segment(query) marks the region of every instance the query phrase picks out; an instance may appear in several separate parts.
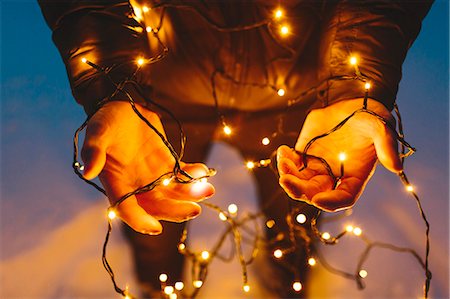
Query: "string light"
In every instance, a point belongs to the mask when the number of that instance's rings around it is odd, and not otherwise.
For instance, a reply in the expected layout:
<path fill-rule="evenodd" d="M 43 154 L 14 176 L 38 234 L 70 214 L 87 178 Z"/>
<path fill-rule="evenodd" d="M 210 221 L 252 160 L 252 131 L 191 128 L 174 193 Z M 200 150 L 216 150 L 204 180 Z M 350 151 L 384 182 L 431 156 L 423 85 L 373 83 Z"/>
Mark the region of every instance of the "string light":
<path fill-rule="evenodd" d="M 255 163 L 253 161 L 249 161 L 246 163 L 246 167 L 249 169 L 253 169 L 255 167 Z"/>
<path fill-rule="evenodd" d="M 159 281 L 161 282 L 165 282 L 169 279 L 168 278 L 167 274 L 163 273 L 159 275 Z"/>
<path fill-rule="evenodd" d="M 304 224 L 306 222 L 307 218 L 305 214 L 300 213 L 300 215 L 299 213 L 296 217 L 296 221 L 300 224 Z"/>
<path fill-rule="evenodd" d="M 311 257 L 308 259 L 308 264 L 311 266 L 315 266 L 316 265 L 316 261 L 315 258 Z"/>
<path fill-rule="evenodd" d="M 350 232 L 348 233 L 353 232 L 353 228 L 354 229 L 352 225 L 347 225 L 345 229 L 346 229 L 346 232 Z"/>
<path fill-rule="evenodd" d="M 164 186 L 168 186 L 170 184 L 171 180 L 172 179 L 164 179 L 162 183 Z"/>
<path fill-rule="evenodd" d="M 408 185 L 405 187 L 408 192 L 413 192 L 414 191 L 414 187 L 412 185 Z"/>
<path fill-rule="evenodd" d="M 366 278 L 368 274 L 366 270 L 360 270 L 359 272 L 359 276 L 362 278 Z"/>
<path fill-rule="evenodd" d="M 202 259 L 204 260 L 208 260 L 210 257 L 210 253 L 207 251 L 202 251 L 201 254 Z"/>
<path fill-rule="evenodd" d="M 341 162 L 345 161 L 347 157 L 346 158 L 346 153 L 345 152 L 341 152 L 340 154 L 339 152 L 339 159 Z"/>
<path fill-rule="evenodd" d="M 270 144 L 270 139 L 268 137 L 264 137 L 261 142 L 263 145 L 267 145 Z"/>
<path fill-rule="evenodd" d="M 175 289 L 179 291 L 183 290 L 184 286 L 184 283 L 180 281 L 178 282 L 176 282 L 175 285 Z"/>
<path fill-rule="evenodd" d="M 168 295 L 172 294 L 174 291 L 174 287 L 170 286 L 166 286 L 164 289 L 164 293 Z"/>
<path fill-rule="evenodd" d="M 425 261 L 422 261 L 419 255 L 412 250 L 396 247 L 394 245 L 377 242 L 372 242 L 365 238 L 361 238 L 367 243 L 366 251 L 368 252 L 372 247 L 381 247 L 390 249 L 401 252 L 407 252 L 413 254 L 425 269 L 426 277 L 424 292 L 425 299 L 427 296 L 431 277 L 431 273 L 428 268 L 429 242 L 429 225 L 421 206 L 420 201 L 408 181 L 404 172 L 400 172 L 399 176 L 406 189 L 413 194 L 427 228 L 426 235 L 427 239 Z M 263 217 L 264 213 L 251 214 L 243 219 L 239 219 L 228 218 L 223 210 L 205 202 L 205 205 L 215 210 L 219 213 L 219 218 L 223 221 L 228 220 L 230 227 L 229 231 L 234 237 L 237 255 L 242 265 L 244 285 L 242 289 L 246 292 L 246 285 L 250 291 L 247 281 L 246 262 L 242 253 L 241 244 L 241 234 L 238 230 L 248 221 L 255 221 L 259 217 Z M 347 121 L 357 113 L 368 113 L 376 117 L 389 126 L 387 121 L 373 112 L 367 110 L 367 100 L 370 83 L 365 80 L 368 79 L 360 73 L 357 64 L 359 60 L 353 55 L 350 59 L 350 64 L 355 66 L 356 77 L 347 77 L 343 76 L 336 80 L 360 80 L 366 83 L 364 85 L 366 92 L 363 108 L 356 111 L 327 133 L 312 139 L 305 148 L 303 154 L 304 167 L 306 168 L 309 156 L 307 152 L 312 143 L 318 139 L 327 136 L 337 130 Z M 311 218 L 311 227 L 312 231 L 319 241 L 326 244 L 334 244 L 347 232 L 352 232 L 358 236 L 362 234 L 362 230 L 348 225 L 343 232 L 332 238 L 328 232 L 320 233 L 316 226 L 318 214 Z M 168 174 L 163 175 L 154 182 L 152 182 L 146 186 L 132 192 L 120 199 L 114 207 L 115 207 L 128 197 L 136 193 L 149 191 L 159 184 L 167 184 L 166 179 L 162 179 L 169 174 L 174 176 L 178 183 L 194 183 L 194 185 L 202 183 L 206 183 L 206 178 L 194 179 L 186 181 L 180 181 L 175 175 L 179 170 L 176 165 L 173 172 Z M 78 133 L 85 128 L 87 123 L 92 115 L 91 114 L 86 121 L 76 132 L 74 139 L 74 170 L 77 175 L 87 183 L 95 187 L 96 189 L 105 194 L 104 190 L 92 182 L 85 180 L 79 171 L 84 167 L 77 162 L 78 151 L 76 143 L 78 139 Z M 194 264 L 200 265 L 196 262 L 199 256 L 204 260 L 204 252 L 208 253 L 208 259 L 215 257 L 221 257 L 214 254 L 218 251 L 213 251 L 212 256 L 208 251 L 204 251 L 199 254 L 194 254 L 185 246 L 186 233 L 184 232 L 181 240 L 178 246 L 178 250 L 186 256 L 195 259 Z M 112 227 L 109 223 L 107 234 L 104 245 L 103 260 L 105 268 L 111 276 L 116 291 L 127 298 L 133 298 L 128 295 L 128 290 L 121 290 L 116 284 L 112 270 L 106 259 L 106 247 Z M 153 35 L 163 47 L 164 51 L 156 56 L 146 60 L 140 58 L 135 61 L 139 67 L 145 63 L 152 63 L 164 58 L 167 52 L 167 48 L 162 44 L 157 35 L 159 29 L 147 26 L 145 31 L 154 33 Z M 135 108 L 133 98 L 125 91 L 121 87 L 123 82 L 115 83 L 117 89 L 114 93 L 121 92 L 127 96 L 134 111 L 143 121 L 147 120 Z M 200 268 L 199 276 L 191 282 L 196 289 L 201 288 L 206 275 L 205 268 Z M 407 157 L 414 152 L 414 148 L 404 141 L 400 125 L 400 132 L 397 136 L 397 140 L 401 143 L 403 147 L 409 149 L 408 153 L 403 153 L 403 157 Z M 101 67 L 95 64 L 83 57 L 81 61 L 89 65 L 106 76 L 109 76 L 105 70 L 111 69 Z M 290 231 L 289 236 L 296 235 L 296 228 L 288 221 L 293 215 L 297 215 L 296 219 L 298 223 L 302 222 L 297 220 L 301 213 L 296 212 L 291 216 L 290 214 L 286 216 L 288 227 Z M 263 26 L 269 25 L 271 21 L 264 21 L 255 24 L 239 27 L 240 30 L 246 30 Z M 248 83 L 244 83 L 236 81 L 231 81 L 236 84 L 256 86 L 268 86 L 274 91 L 275 87 L 267 83 L 262 84 Z M 270 164 L 271 159 L 262 159 L 258 162 L 252 162 L 254 167 L 266 166 Z M 164 290 L 169 292 L 169 299 L 174 299 L 178 297 L 174 292 L 174 288 L 170 286 L 165 286 Z M 301 99 L 302 95 L 307 94 L 303 92 L 288 101 L 288 107 L 294 104 Z M 277 249 L 272 253 L 276 258 L 280 260 L 283 256 L 283 249 Z M 237 214 L 237 205 L 231 204 L 228 208 L 228 212 L 232 215 Z M 287 35 L 290 31 L 286 24 L 280 27 L 280 35 Z M 232 132 L 230 127 L 226 125 L 222 117 L 223 130 L 226 135 L 230 135 Z M 172 147 L 170 143 L 166 141 L 165 144 L 178 162 L 178 156 Z M 287 240 L 288 234 L 278 233 L 276 237 L 277 241 Z M 302 287 L 300 282 L 294 281 L 292 286 L 295 291 L 300 291 Z M 213 95 L 217 111 L 220 115 L 216 94 L 215 96 L 215 86 L 213 81 Z M 275 228 L 275 221 L 271 220 L 267 220 L 265 225 L 269 228 Z M 162 284 L 167 281 L 167 274 L 162 273 L 159 278 Z M 185 285 L 181 282 L 175 283 L 175 289 L 180 291 Z M 344 277 L 354 279 L 355 274 L 349 274 L 340 272 Z M 327 269 L 332 269 L 324 260 L 320 259 L 321 264 Z M 212 23 L 218 31 L 223 31 L 229 30 Z M 295 251 L 297 245 L 292 244 L 294 247 L 286 249 L 286 253 Z M 359 276 L 362 277 L 368 273 L 364 270 L 359 268 Z M 312 257 L 307 260 L 309 265 L 315 264 L 316 260 Z M 277 94 L 283 97 L 285 93 L 284 89 L 278 89 Z M 359 264 L 362 265 L 368 254 L 361 256 Z M 139 9 L 134 11 L 138 17 L 143 18 Z M 284 13 L 279 14 L 275 11 L 275 18 L 280 19 Z M 219 243 L 226 238 L 227 232 L 220 237 Z M 155 128 L 151 127 L 158 135 L 164 141 L 163 137 Z M 194 298 L 197 293 L 184 296 L 187 298 Z M 340 180 L 334 176 L 331 172 L 330 175 L 336 182 Z M 130 78 L 126 78 L 124 82 L 131 80 L 139 69 Z M 257 233 L 255 239 L 255 245 L 260 238 Z M 324 159 L 322 162 L 325 166 L 329 164 Z M 230 80 L 226 74 L 220 73 L 221 75 Z M 147 11 L 144 6 L 142 11 L 147 12 Z M 201 267 L 206 267 L 204 265 L 209 263 L 203 263 Z M 254 258 L 254 249 L 251 260 Z M 345 160 L 338 157 L 341 162 Z M 341 170 L 341 178 L 343 175 L 343 170 Z M 303 238 L 300 234 L 299 238 Z"/>
<path fill-rule="evenodd" d="M 292 288 L 295 290 L 293 291 L 300 292 L 302 289 L 302 284 L 299 282 L 297 281 L 293 283 Z"/>
<path fill-rule="evenodd" d="M 145 13 L 149 12 L 150 9 L 146 6 L 143 6 L 142 12 L 143 11 Z"/>
<path fill-rule="evenodd" d="M 108 214 L 108 218 L 111 220 L 115 219 L 116 217 L 117 216 L 115 211 L 111 209 L 109 209 Z"/>
<path fill-rule="evenodd" d="M 276 20 L 277 19 L 281 19 L 283 16 L 283 11 L 281 9 L 277 9 L 274 14 Z"/>
<path fill-rule="evenodd" d="M 250 286 L 246 284 L 246 285 L 243 286 L 243 288 L 244 292 L 248 293 L 250 290 Z"/>

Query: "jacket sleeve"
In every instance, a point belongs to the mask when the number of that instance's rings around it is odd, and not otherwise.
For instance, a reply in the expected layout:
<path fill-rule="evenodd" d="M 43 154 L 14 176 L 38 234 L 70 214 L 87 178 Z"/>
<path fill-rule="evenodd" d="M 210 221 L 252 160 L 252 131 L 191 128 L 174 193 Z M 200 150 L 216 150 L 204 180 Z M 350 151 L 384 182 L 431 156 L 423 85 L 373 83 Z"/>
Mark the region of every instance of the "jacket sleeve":
<path fill-rule="evenodd" d="M 364 97 L 365 92 L 364 83 L 358 80 L 328 80 L 328 78 L 354 76 L 355 68 L 349 62 L 350 56 L 355 56 L 358 60 L 357 64 L 361 73 L 366 76 L 371 84 L 369 97 L 382 103 L 391 111 L 395 100 L 402 74 L 402 65 L 408 50 L 416 38 L 421 28 L 421 22 L 430 9 L 432 2 L 428 0 L 372 1 L 352 1 L 333 2 L 328 8 L 323 20 L 323 29 L 320 41 L 318 79 L 325 82 L 317 94 L 318 99 L 324 107 L 340 100 L 359 98 Z"/>
<path fill-rule="evenodd" d="M 83 105 L 86 112 L 90 114 L 96 111 L 98 103 L 105 98 L 111 96 L 116 88 L 113 82 L 117 83 L 132 75 L 137 68 L 136 61 L 138 57 L 148 57 L 148 45 L 146 32 L 134 17 L 133 10 L 128 1 L 108 0 L 74 1 L 46 0 L 39 0 L 39 4 L 46 20 L 53 33 L 52 38 L 59 51 L 65 65 L 74 97 L 79 104 Z M 130 93 L 137 102 L 144 102 L 137 87 L 131 83 L 125 85 L 123 89 Z M 83 57 L 101 67 L 112 67 L 107 76 L 83 62 Z M 113 99 L 126 100 L 127 96 L 123 93 L 117 93 Z"/>

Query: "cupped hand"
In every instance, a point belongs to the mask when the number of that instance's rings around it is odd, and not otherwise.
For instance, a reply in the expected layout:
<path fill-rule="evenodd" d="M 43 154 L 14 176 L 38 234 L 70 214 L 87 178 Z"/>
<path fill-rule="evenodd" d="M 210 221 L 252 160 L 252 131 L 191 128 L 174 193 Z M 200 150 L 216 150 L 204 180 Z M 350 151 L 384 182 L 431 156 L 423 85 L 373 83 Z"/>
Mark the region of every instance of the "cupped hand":
<path fill-rule="evenodd" d="M 175 160 L 169 150 L 158 135 L 146 124 L 142 121 L 132 109 L 130 103 L 118 101 L 107 103 L 92 117 L 87 126 L 86 135 L 82 150 L 82 157 L 85 164 L 84 178 L 92 179 L 98 176 L 112 205 L 124 195 L 150 183 L 163 174 L 173 171 Z M 212 185 L 206 182 L 201 182 L 182 184 L 173 180 L 168 184 L 160 184 L 153 190 L 140 194 L 131 196 L 116 207 L 116 214 L 133 229 L 138 232 L 148 234 L 159 234 L 163 230 L 159 220 L 178 222 L 189 220 L 200 214 L 201 209 L 197 202 L 213 195 L 214 189 Z M 181 163 L 182 168 L 193 177 L 197 178 L 207 175 L 208 169 L 205 165 L 200 163 L 192 164 Z M 163 127 L 158 115 L 137 104 L 137 110 L 160 132 L 164 135 Z"/>
<path fill-rule="evenodd" d="M 391 129 L 376 117 L 367 113 L 358 113 L 351 118 L 338 130 L 323 138 L 316 140 L 308 150 L 307 154 L 325 159 L 336 177 L 340 177 L 341 173 L 340 167 L 343 162 L 344 171 L 339 183 L 335 186 L 335 181 L 329 174 L 324 164 L 318 159 L 308 157 L 307 168 L 301 170 L 303 165 L 302 154 L 308 142 L 315 137 L 328 132 L 349 115 L 362 107 L 363 99 L 354 99 L 339 102 L 324 108 L 312 110 L 307 117 L 294 149 L 284 146 L 279 147 L 277 153 L 277 163 L 280 176 L 279 181 L 280 185 L 291 198 L 304 201 L 326 211 L 336 211 L 351 207 L 358 199 L 374 170 L 377 159 L 389 170 L 396 173 L 402 170 L 402 165 L 398 153 L 396 135 Z M 368 100 L 368 109 L 378 114 L 390 122 L 394 121 L 389 111 L 380 103 L 373 100 Z M 345 154 L 345 162 L 338 159 L 341 153 Z"/>

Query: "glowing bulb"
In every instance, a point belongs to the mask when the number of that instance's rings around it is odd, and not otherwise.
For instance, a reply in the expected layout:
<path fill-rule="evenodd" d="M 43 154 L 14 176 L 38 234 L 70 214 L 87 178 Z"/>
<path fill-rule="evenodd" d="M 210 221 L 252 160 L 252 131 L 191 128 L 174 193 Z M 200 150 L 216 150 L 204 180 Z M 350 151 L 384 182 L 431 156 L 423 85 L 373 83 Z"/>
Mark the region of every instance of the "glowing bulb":
<path fill-rule="evenodd" d="M 163 273 L 159 275 L 159 278 L 160 282 L 166 282 L 168 278 L 167 274 Z"/>
<path fill-rule="evenodd" d="M 330 239 L 331 237 L 331 236 L 328 232 L 324 232 L 322 235 L 322 238 L 326 240 Z"/>
<path fill-rule="evenodd" d="M 205 183 L 207 182 L 207 178 L 202 178 L 201 177 L 200 182 Z"/>
<path fill-rule="evenodd" d="M 356 226 L 353 230 L 353 232 L 356 236 L 360 236 L 362 233 L 362 232 L 361 228 L 357 227 Z"/>
<path fill-rule="evenodd" d="M 238 210 L 238 208 L 236 204 L 230 204 L 228 207 L 228 212 L 231 214 L 236 214 Z"/>
<path fill-rule="evenodd" d="M 79 162 L 75 162 L 74 165 L 76 168 L 80 167 L 80 163 Z"/>
<path fill-rule="evenodd" d="M 124 299 L 130 299 L 132 298 L 128 295 L 126 295 L 125 294 Z"/>
<path fill-rule="evenodd" d="M 139 58 L 137 61 L 137 63 L 140 67 L 141 66 L 144 64 L 145 60 L 143 58 Z"/>
<path fill-rule="evenodd" d="M 407 184 L 406 189 L 408 192 L 413 192 L 414 191 L 414 187 L 412 185 L 408 185 Z"/>
<path fill-rule="evenodd" d="M 169 295 L 169 299 L 177 299 L 177 294 L 175 293 L 173 293 Z"/>
<path fill-rule="evenodd" d="M 346 225 L 346 231 L 349 232 L 353 232 L 353 228 L 354 229 L 352 225 L 348 225 L 347 227 Z"/>
<path fill-rule="evenodd" d="M 261 142 L 263 145 L 268 145 L 270 143 L 270 139 L 268 137 L 264 137 Z"/>
<path fill-rule="evenodd" d="M 280 29 L 280 33 L 283 35 L 287 35 L 289 32 L 289 27 L 285 25 L 283 25 Z"/>
<path fill-rule="evenodd" d="M 112 220 L 117 216 L 114 210 L 109 210 L 108 213 L 108 218 Z"/>
<path fill-rule="evenodd" d="M 296 216 L 296 221 L 301 224 L 304 224 L 305 223 L 307 219 L 306 215 L 305 215 L 301 213 Z"/>
<path fill-rule="evenodd" d="M 368 82 L 366 82 L 365 85 L 364 84 L 366 90 L 369 90 L 371 88 L 371 84 Z"/>
<path fill-rule="evenodd" d="M 203 284 L 204 283 L 200 280 L 197 280 L 193 281 L 193 286 L 196 288 L 200 288 Z"/>
<path fill-rule="evenodd" d="M 267 221 L 266 224 L 266 225 L 269 229 L 274 227 L 275 223 L 275 221 L 271 219 Z"/>
<path fill-rule="evenodd" d="M 80 165 L 79 170 L 82 171 L 85 169 L 84 165 Z"/>
<path fill-rule="evenodd" d="M 267 162 L 265 161 L 267 160 L 260 160 L 259 164 L 260 162 L 260 165 L 265 166 Z"/>
<path fill-rule="evenodd" d="M 164 293 L 168 295 L 172 294 L 174 292 L 174 288 L 171 286 L 166 286 L 164 289 Z"/>
<path fill-rule="evenodd" d="M 147 6 L 143 6 L 143 9 L 142 9 L 144 13 L 148 12 L 150 10 Z"/>
<path fill-rule="evenodd" d="M 308 263 L 311 267 L 312 266 L 316 265 L 316 261 L 315 258 L 312 257 L 308 259 Z"/>
<path fill-rule="evenodd" d="M 202 251 L 201 254 L 201 256 L 203 260 L 208 260 L 210 256 L 210 253 L 207 251 Z"/>
<path fill-rule="evenodd" d="M 346 158 L 346 153 L 342 152 L 340 153 L 339 154 L 339 160 L 341 161 L 345 161 L 347 157 Z"/>
<path fill-rule="evenodd" d="M 278 249 L 273 252 L 274 257 L 278 259 L 282 257 L 283 255 L 283 254 L 282 250 Z"/>
<path fill-rule="evenodd" d="M 357 58 L 354 56 L 353 55 L 350 59 L 350 64 L 352 65 L 356 65 L 357 63 Z"/>
<path fill-rule="evenodd" d="M 249 169 L 253 169 L 255 166 L 254 162 L 250 161 L 249 160 L 246 164 L 246 167 Z"/>
<path fill-rule="evenodd" d="M 297 281 L 298 282 L 294 282 L 292 286 L 292 287 L 294 290 L 294 291 L 298 292 L 302 290 L 302 285 L 301 283 Z"/>
<path fill-rule="evenodd" d="M 152 32 L 152 27 L 151 26 L 147 26 L 146 29 L 147 32 Z"/>
<path fill-rule="evenodd" d="M 230 135 L 232 132 L 231 128 L 227 125 L 226 124 L 223 128 L 223 130 L 226 135 Z"/>
<path fill-rule="evenodd" d="M 246 284 L 246 285 L 243 286 L 244 293 L 245 292 L 249 292 L 250 290 L 250 286 Z"/>
<path fill-rule="evenodd" d="M 186 247 L 187 246 L 183 243 L 180 243 L 178 246 L 179 251 L 184 251 Z"/>
<path fill-rule="evenodd" d="M 175 285 L 175 289 L 180 291 L 181 290 L 184 288 L 184 283 L 182 282 L 176 282 Z"/>
<path fill-rule="evenodd" d="M 84 57 L 80 60 L 84 63 L 87 63 L 87 59 Z"/>
<path fill-rule="evenodd" d="M 276 19 L 280 19 L 283 15 L 283 11 L 281 9 L 277 9 L 274 14 Z"/>
<path fill-rule="evenodd" d="M 362 278 L 366 278 L 368 274 L 369 273 L 365 270 L 360 270 L 359 272 L 359 276 Z"/>
<path fill-rule="evenodd" d="M 164 179 L 162 183 L 164 186 L 168 186 L 169 185 L 171 180 L 169 179 Z"/>
<path fill-rule="evenodd" d="M 220 212 L 219 215 L 219 219 L 222 221 L 226 221 L 227 220 L 227 216 L 222 212 Z"/>
<path fill-rule="evenodd" d="M 285 95 L 285 90 L 281 88 L 280 89 L 279 88 L 277 92 L 278 96 L 280 96 L 281 97 Z"/>

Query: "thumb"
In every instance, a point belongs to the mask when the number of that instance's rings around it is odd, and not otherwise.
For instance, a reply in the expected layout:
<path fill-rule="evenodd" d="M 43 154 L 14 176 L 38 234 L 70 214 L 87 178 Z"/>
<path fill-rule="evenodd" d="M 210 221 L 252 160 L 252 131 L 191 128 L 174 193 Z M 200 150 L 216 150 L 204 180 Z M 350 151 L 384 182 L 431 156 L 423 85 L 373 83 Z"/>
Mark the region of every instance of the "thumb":
<path fill-rule="evenodd" d="M 88 181 L 98 176 L 102 170 L 106 162 L 106 153 L 105 149 L 96 145 L 89 145 L 85 144 L 82 150 L 81 155 L 85 165 L 85 170 L 83 175 Z"/>
<path fill-rule="evenodd" d="M 396 173 L 402 171 L 402 164 L 399 156 L 397 139 L 394 132 L 386 126 L 380 126 L 374 137 L 374 144 L 377 156 L 382 165 L 390 171 Z"/>

